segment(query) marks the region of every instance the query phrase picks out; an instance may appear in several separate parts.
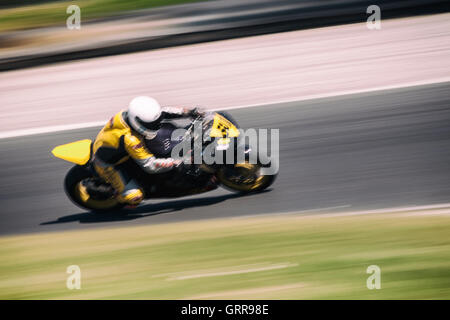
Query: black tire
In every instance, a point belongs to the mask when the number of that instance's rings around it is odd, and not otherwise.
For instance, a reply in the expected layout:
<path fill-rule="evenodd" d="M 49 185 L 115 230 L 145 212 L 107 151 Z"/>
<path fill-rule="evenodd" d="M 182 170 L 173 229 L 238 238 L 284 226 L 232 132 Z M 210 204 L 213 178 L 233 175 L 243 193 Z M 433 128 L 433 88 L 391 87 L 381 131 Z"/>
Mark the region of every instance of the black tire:
<path fill-rule="evenodd" d="M 261 175 L 262 179 L 261 183 L 255 187 L 248 188 L 242 185 L 242 186 L 238 185 L 227 179 L 225 171 L 226 173 L 227 167 L 222 167 L 217 174 L 217 178 L 218 178 L 222 186 L 231 191 L 236 192 L 243 194 L 255 193 L 260 192 L 266 189 L 273 184 L 276 179 L 277 174 L 271 175 Z"/>
<path fill-rule="evenodd" d="M 99 213 L 103 212 L 107 212 L 119 210 L 125 205 L 116 201 L 110 200 L 111 205 L 108 205 L 104 208 L 99 207 L 84 201 L 80 198 L 78 190 L 79 186 L 79 183 L 85 179 L 90 178 L 93 176 L 90 170 L 85 166 L 75 165 L 77 166 L 72 167 L 66 175 L 64 182 L 64 186 L 66 194 L 71 201 L 76 205 L 81 208 L 86 209 L 90 211 Z"/>

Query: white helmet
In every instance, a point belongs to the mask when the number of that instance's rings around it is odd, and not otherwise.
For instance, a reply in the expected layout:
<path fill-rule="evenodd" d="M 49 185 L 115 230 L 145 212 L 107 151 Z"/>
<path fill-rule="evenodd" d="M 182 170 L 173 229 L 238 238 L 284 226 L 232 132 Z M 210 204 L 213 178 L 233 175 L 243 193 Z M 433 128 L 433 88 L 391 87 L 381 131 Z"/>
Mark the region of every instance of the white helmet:
<path fill-rule="evenodd" d="M 146 138 L 149 139 L 153 139 L 156 135 L 156 133 L 159 128 L 160 123 L 158 121 L 161 115 L 161 107 L 159 103 L 154 99 L 146 96 L 140 96 L 133 99 L 130 103 L 128 109 L 128 119 L 131 127 Z"/>

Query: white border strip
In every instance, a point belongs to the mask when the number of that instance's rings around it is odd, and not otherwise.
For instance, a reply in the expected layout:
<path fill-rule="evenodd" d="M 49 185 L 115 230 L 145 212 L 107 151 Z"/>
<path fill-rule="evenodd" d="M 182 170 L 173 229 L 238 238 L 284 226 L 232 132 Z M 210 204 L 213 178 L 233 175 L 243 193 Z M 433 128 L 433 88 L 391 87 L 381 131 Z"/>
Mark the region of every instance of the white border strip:
<path fill-rule="evenodd" d="M 334 212 L 327 213 L 328 210 L 333 210 L 347 207 L 351 207 L 351 205 L 346 205 L 327 208 L 322 208 L 300 211 L 291 211 L 276 213 L 258 214 L 235 217 L 241 219 L 256 217 L 255 218 L 259 217 L 293 215 L 297 215 L 301 217 L 314 217 L 318 218 L 331 217 L 339 217 L 363 215 L 391 213 L 408 213 L 412 215 L 423 215 L 446 214 L 450 211 L 450 203 L 440 203 L 442 204 L 437 204 L 405 207 L 398 207 L 358 211 Z M 320 213 L 312 216 L 307 213 L 317 212 Z M 428 211 L 427 213 L 423 213 L 422 211 Z M 434 210 L 436 211 L 429 211 Z"/>
<path fill-rule="evenodd" d="M 450 203 L 441 203 L 443 204 L 424 205 L 420 206 L 400 207 L 388 208 L 382 209 L 366 210 L 350 212 L 338 213 L 329 213 L 325 214 L 317 215 L 317 217 L 331 217 L 335 216 L 339 217 L 343 216 L 366 215 L 371 214 L 394 213 L 405 213 L 421 211 L 435 210 L 450 209 Z"/>
<path fill-rule="evenodd" d="M 104 126 L 106 124 L 107 120 L 103 121 L 91 122 L 84 123 L 61 125 L 43 127 L 26 129 L 17 130 L 2 132 L 0 132 L 0 139 L 25 136 L 32 135 L 47 133 L 57 132 L 70 130 L 87 128 Z"/>
<path fill-rule="evenodd" d="M 304 96 L 300 98 L 280 100 L 262 103 L 238 106 L 234 106 L 215 108 L 210 110 L 226 110 L 248 108 L 266 106 L 276 104 L 283 104 L 293 102 L 299 102 L 303 101 L 342 96 L 356 94 L 387 90 L 418 86 L 440 83 L 450 82 L 450 77 L 445 77 L 441 78 L 431 79 L 387 86 L 379 86 L 370 88 L 354 90 L 337 91 L 333 92 Z M 107 120 L 103 121 L 89 122 L 84 123 L 50 126 L 0 132 L 0 139 L 33 135 L 40 134 L 86 128 L 97 127 L 101 127 L 106 124 Z"/>
<path fill-rule="evenodd" d="M 280 100 L 269 102 L 264 103 L 252 104 L 244 106 L 235 106 L 225 107 L 217 110 L 227 110 L 234 109 L 255 107 L 264 106 L 275 104 L 282 104 L 294 102 L 301 102 L 305 101 L 325 98 L 338 97 L 348 95 L 367 93 L 386 90 L 401 89 L 403 88 L 419 86 L 435 84 L 440 84 L 450 82 L 450 77 L 441 77 L 443 78 L 438 78 L 419 81 L 409 82 L 399 84 L 383 86 L 377 86 L 363 89 L 347 90 L 338 91 L 311 95 L 307 95 L 300 98 Z"/>

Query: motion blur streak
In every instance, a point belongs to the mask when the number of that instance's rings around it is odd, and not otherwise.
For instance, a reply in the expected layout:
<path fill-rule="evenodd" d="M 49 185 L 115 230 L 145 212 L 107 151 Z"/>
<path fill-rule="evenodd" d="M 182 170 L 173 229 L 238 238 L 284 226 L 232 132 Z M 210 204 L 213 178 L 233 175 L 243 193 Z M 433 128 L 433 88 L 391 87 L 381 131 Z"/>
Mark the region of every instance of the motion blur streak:
<path fill-rule="evenodd" d="M 366 210 L 402 206 L 428 205 L 439 203 L 448 203 L 450 192 L 450 125 L 450 83 L 429 85 L 346 96 L 255 108 L 233 110 L 231 113 L 243 127 L 280 128 L 280 173 L 272 191 L 245 197 L 239 197 L 220 191 L 191 199 L 151 202 L 125 215 L 97 215 L 87 214 L 70 203 L 65 196 L 62 187 L 62 181 L 71 164 L 51 157 L 50 150 L 56 145 L 95 136 L 99 128 L 86 129 L 0 140 L 0 174 L 2 181 L 0 188 L 1 221 L 0 234 L 7 234 L 87 228 L 91 227 L 154 223 L 224 217 L 234 217 L 246 214 L 298 211 L 328 207 L 340 207 L 347 212 L 350 204 L 352 210 Z"/>
<path fill-rule="evenodd" d="M 383 21 L 382 30 L 369 31 L 364 23 L 275 34 L 166 49 L 79 61 L 44 67 L 0 73 L 0 100 L 5 107 L 1 113 L 2 131 L 7 131 L 106 120 L 119 109 L 126 106 L 131 97 L 143 94 L 152 95 L 164 104 L 193 106 L 198 105 L 215 108 L 299 99 L 303 97 L 333 92 L 357 90 L 448 77 L 450 69 L 450 14 L 436 15 Z"/>

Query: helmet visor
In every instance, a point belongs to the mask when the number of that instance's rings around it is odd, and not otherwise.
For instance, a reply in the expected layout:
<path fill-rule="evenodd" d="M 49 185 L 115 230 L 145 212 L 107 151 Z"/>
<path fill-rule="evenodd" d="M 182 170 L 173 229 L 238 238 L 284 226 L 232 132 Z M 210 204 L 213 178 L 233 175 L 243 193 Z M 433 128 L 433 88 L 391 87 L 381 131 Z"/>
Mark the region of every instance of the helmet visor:
<path fill-rule="evenodd" d="M 161 125 L 161 117 L 160 117 L 154 121 L 148 122 L 146 122 L 142 120 L 138 117 L 136 117 L 136 121 L 142 129 L 147 130 L 155 131 L 160 129 Z"/>

